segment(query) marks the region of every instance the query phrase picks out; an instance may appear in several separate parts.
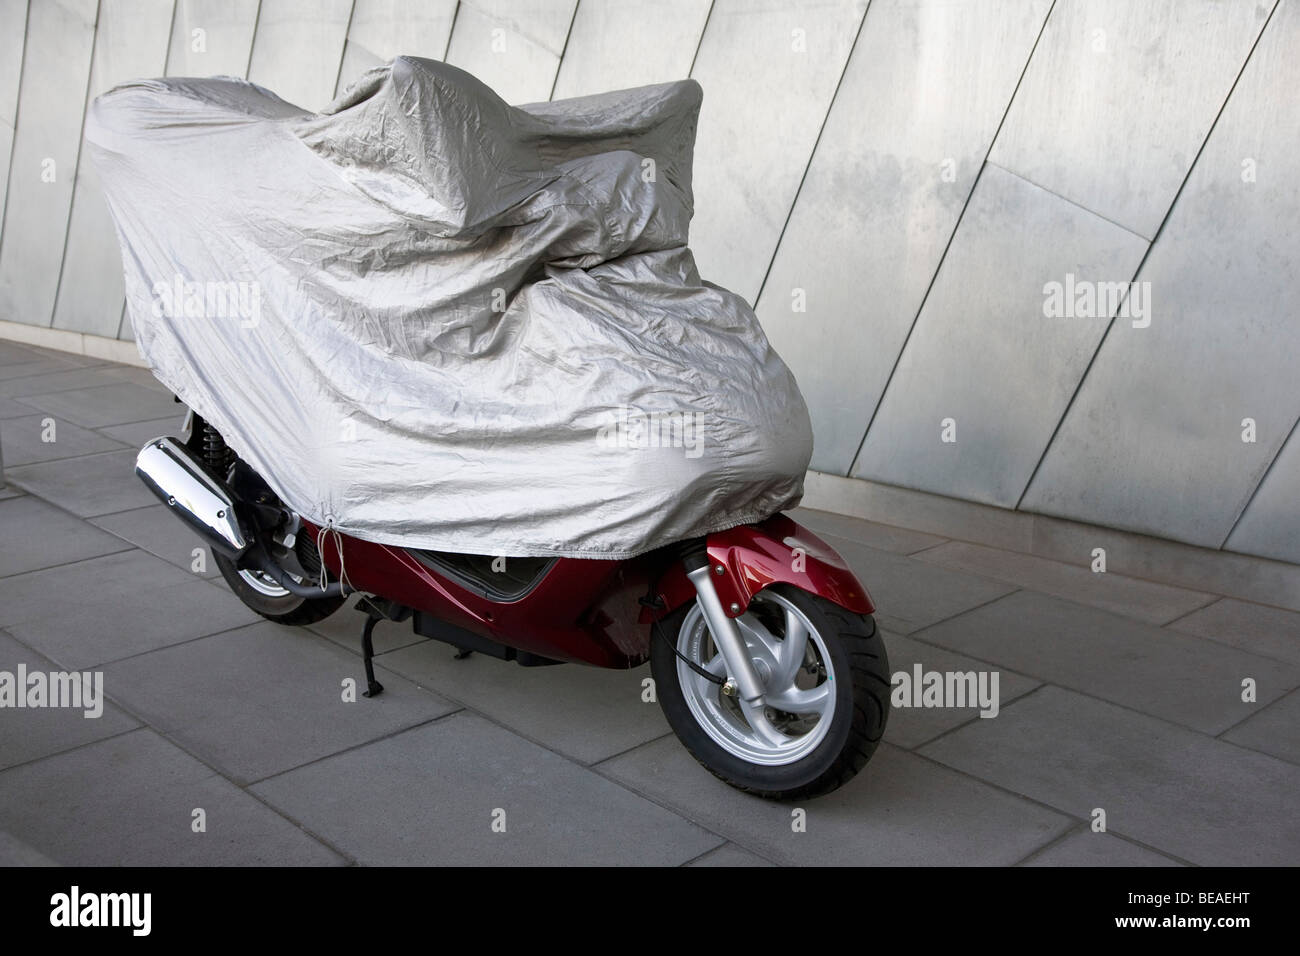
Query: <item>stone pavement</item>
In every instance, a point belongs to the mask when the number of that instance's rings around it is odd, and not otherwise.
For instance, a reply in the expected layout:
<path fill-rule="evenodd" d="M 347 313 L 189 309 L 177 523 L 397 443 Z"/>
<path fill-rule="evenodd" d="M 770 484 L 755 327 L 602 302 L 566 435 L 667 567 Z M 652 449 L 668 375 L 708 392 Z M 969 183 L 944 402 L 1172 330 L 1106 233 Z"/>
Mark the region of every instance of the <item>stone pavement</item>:
<path fill-rule="evenodd" d="M 723 785 L 693 761 L 640 690 L 649 668 L 620 673 L 576 666 L 526 669 L 477 655 L 458 662 L 448 646 L 415 638 L 407 625 L 383 623 L 375 633 L 383 697 L 344 704 L 340 681 L 363 678 L 358 643 L 361 615 L 348 609 L 307 630 L 272 625 L 243 608 L 212 569 L 193 571 L 195 542 L 131 474 L 137 446 L 179 427 L 179 408 L 145 370 L 0 341 L 0 433 L 7 484 L 0 492 L 0 671 L 102 670 L 107 705 L 97 719 L 69 709 L 0 709 L 0 864 L 598 864 L 725 865 L 813 864 L 1233 865 L 1300 863 L 1300 613 L 821 512 L 795 512 L 854 566 L 878 605 L 893 671 L 998 672 L 1001 708 L 987 720 L 973 708 L 895 708 L 877 757 L 849 786 L 805 804 L 806 830 L 793 828 L 793 806 L 750 798 Z M 497 809 L 506 811 L 506 832 L 491 828 Z M 1092 832 L 1097 809 L 1105 812 L 1106 832 Z M 1247 679 L 1254 682 L 1255 701 L 1242 701 Z"/>

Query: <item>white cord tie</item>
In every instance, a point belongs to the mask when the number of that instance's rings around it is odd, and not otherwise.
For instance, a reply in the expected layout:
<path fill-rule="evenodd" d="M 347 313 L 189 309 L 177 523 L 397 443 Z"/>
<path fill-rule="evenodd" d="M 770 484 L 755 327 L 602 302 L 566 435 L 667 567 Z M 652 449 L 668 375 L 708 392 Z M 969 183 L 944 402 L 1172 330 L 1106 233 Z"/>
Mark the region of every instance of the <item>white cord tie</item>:
<path fill-rule="evenodd" d="M 324 559 L 324 543 L 327 535 L 332 535 L 340 566 L 339 578 L 343 589 L 343 593 L 346 594 L 356 590 L 348 579 L 345 566 L 342 537 L 340 533 L 334 526 L 334 519 L 333 515 L 327 515 L 325 525 L 321 526 L 318 532 L 316 542 L 317 550 L 320 561 L 320 569 L 318 585 L 323 592 L 327 587 L 327 571 Z"/>

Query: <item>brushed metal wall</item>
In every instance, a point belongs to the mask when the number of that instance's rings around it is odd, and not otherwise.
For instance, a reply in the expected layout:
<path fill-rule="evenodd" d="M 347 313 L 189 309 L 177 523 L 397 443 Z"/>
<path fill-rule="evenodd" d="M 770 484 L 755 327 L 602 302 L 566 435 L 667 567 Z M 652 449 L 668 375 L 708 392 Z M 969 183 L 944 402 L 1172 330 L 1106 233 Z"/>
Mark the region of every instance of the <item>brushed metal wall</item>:
<path fill-rule="evenodd" d="M 814 467 L 831 472 L 1300 563 L 1300 321 L 1300 125 L 1294 123 L 1300 76 L 1300 0 L 0 0 L 0 319 L 124 339 L 120 261 L 94 172 L 80 161 L 80 128 L 88 98 L 133 75 L 244 75 L 307 108 L 319 108 L 367 69 L 401 53 L 447 58 L 518 104 L 691 76 L 703 84 L 692 244 L 703 276 L 748 297 L 809 398 L 817 437 Z"/>
<path fill-rule="evenodd" d="M 998 166 L 985 166 L 885 393 L 852 475 L 1011 508 L 1016 504 L 1108 325 L 1108 316 L 1044 317 L 1042 287 L 1051 279 L 1073 274 L 1083 281 L 1107 281 L 1114 276 L 1132 276 L 1148 244 L 1142 238 Z"/>
<path fill-rule="evenodd" d="M 1288 0 L 1277 9 L 1137 278 L 1151 283 L 1152 314 L 1150 327 L 1115 321 L 1024 501 L 1026 508 L 1169 537 L 1192 543 L 1300 561 L 1296 453 L 1278 456 L 1300 413 L 1300 192 L 1300 130 L 1295 122 L 1281 122 L 1280 102 L 1300 90 L 1300 6 Z M 1243 439 L 1244 419 L 1255 421 L 1254 441 Z"/>
<path fill-rule="evenodd" d="M 814 469 L 847 474 L 972 189 L 1049 8 L 1051 0 L 983 0 L 954 4 L 920 4 L 907 0 L 873 1 L 756 307 L 776 350 L 797 370 L 815 427 Z M 971 36 L 984 36 L 1002 55 L 991 59 L 986 46 L 972 43 Z"/>
<path fill-rule="evenodd" d="M 114 337 L 120 326 L 125 295 L 121 255 L 94 165 L 80 156 L 74 186 L 74 193 L 52 326 Z M 164 74 L 174 11 L 174 0 L 101 0 L 86 102 L 129 79 Z"/>
<path fill-rule="evenodd" d="M 0 0 L 0 210 L 4 209 L 9 171 L 8 159 L 11 155 L 26 29 L 26 0 Z"/>
<path fill-rule="evenodd" d="M 3 227 L 0 233 L 0 318 L 46 326 L 52 323 L 80 149 L 80 134 L 93 53 L 97 0 L 78 0 L 66 3 L 31 2 L 27 19 L 14 138 L 11 151 Z"/>
<path fill-rule="evenodd" d="M 399 55 L 413 55 L 442 60 L 446 54 L 457 6 L 456 0 L 356 0 L 352 12 L 335 91 L 339 94 L 368 69 L 382 65 Z"/>
<path fill-rule="evenodd" d="M 550 98 L 578 0 L 460 0 L 446 61 L 472 73 L 490 86 L 510 103 L 545 101 Z"/>

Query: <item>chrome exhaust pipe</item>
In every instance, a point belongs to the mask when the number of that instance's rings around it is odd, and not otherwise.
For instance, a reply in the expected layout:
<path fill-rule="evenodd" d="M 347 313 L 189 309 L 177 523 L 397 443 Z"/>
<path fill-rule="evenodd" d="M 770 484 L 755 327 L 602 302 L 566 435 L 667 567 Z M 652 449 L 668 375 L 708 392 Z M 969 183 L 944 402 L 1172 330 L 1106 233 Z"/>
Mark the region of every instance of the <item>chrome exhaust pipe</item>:
<path fill-rule="evenodd" d="M 140 450 L 134 472 L 172 512 L 203 538 L 213 551 L 236 561 L 249 550 L 250 544 L 237 520 L 231 492 L 190 450 L 174 438 L 160 437 L 150 441 Z"/>

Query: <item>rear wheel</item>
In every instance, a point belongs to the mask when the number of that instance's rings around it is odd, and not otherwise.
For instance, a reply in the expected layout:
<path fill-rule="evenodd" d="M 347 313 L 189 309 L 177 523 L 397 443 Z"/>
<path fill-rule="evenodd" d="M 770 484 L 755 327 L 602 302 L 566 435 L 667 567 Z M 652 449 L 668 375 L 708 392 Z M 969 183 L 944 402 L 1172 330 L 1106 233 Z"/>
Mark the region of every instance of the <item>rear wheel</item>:
<path fill-rule="evenodd" d="M 214 553 L 214 560 L 221 575 L 235 595 L 249 608 L 269 620 L 286 625 L 308 625 L 329 616 L 345 603 L 346 597 L 320 598 L 306 598 L 294 595 L 262 571 L 238 569 L 230 559 Z M 217 430 L 195 414 L 191 421 L 190 449 L 202 455 L 205 462 L 215 473 L 230 480 L 237 458 Z M 304 536 L 298 536 L 292 549 L 273 547 L 274 556 L 288 561 L 288 567 L 296 567 L 309 577 L 319 576 L 321 569 L 321 560 L 314 543 Z M 304 578 L 294 574 L 294 579 L 302 582 Z"/>
<path fill-rule="evenodd" d="M 763 797 L 789 799 L 813 796 L 835 789 L 853 777 L 869 760 L 882 737 L 889 711 L 890 678 L 885 647 L 871 617 L 854 614 L 826 600 L 789 586 L 777 585 L 760 592 L 737 622 L 765 692 L 763 710 L 747 716 L 738 700 L 723 693 L 721 685 L 698 674 L 682 657 L 694 662 L 716 678 L 727 678 L 726 668 L 697 602 L 691 602 L 659 623 L 662 639 L 652 640 L 651 664 L 662 709 L 677 736 L 699 762 L 730 785 Z"/>
<path fill-rule="evenodd" d="M 309 598 L 294 595 L 261 571 L 237 569 L 232 561 L 220 555 L 214 555 L 215 562 L 223 578 L 231 589 L 247 607 L 269 620 L 286 625 L 307 625 L 329 617 L 345 603 L 347 597 Z M 304 569 L 319 571 L 320 560 L 314 544 L 300 538 L 295 545 L 294 551 Z"/>

